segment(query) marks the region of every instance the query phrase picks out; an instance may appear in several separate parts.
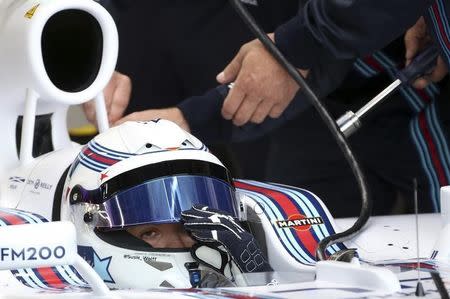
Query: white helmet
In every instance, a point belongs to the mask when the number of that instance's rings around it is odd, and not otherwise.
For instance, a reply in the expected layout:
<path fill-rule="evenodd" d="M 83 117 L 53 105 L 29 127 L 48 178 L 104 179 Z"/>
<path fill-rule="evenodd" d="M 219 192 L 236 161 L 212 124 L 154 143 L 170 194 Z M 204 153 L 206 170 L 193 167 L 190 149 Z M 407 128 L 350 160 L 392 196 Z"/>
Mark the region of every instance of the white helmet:
<path fill-rule="evenodd" d="M 61 218 L 73 221 L 77 228 L 79 252 L 111 287 L 147 289 L 157 287 L 175 287 L 180 288 L 191 287 L 191 281 L 199 273 L 188 249 L 156 249 L 123 230 L 134 225 L 172 223 L 179 222 L 181 211 L 189 209 L 195 204 L 202 204 L 237 215 L 234 186 L 228 171 L 218 159 L 210 153 L 204 144 L 172 122 L 164 120 L 156 120 L 147 122 L 127 122 L 97 136 L 83 148 L 69 170 L 64 188 L 61 206 Z"/>

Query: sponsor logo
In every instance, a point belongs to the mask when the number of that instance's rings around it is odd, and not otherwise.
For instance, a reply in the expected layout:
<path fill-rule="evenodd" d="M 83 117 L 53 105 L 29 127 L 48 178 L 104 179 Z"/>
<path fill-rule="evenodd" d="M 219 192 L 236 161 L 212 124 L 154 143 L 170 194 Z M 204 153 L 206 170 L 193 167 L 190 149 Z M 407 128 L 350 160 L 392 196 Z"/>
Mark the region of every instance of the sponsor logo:
<path fill-rule="evenodd" d="M 309 218 L 305 216 L 300 214 L 295 214 L 297 215 L 292 215 L 288 218 L 290 219 L 284 220 L 276 221 L 276 223 L 279 228 L 288 229 L 292 228 L 298 231 L 304 231 L 308 230 L 314 225 L 319 225 L 324 223 L 322 217 L 313 217 Z"/>
<path fill-rule="evenodd" d="M 27 181 L 27 185 L 33 185 L 34 189 L 37 190 L 42 189 L 47 190 L 51 190 L 53 186 L 53 185 L 40 180 L 41 179 L 32 180 L 34 179 L 28 179 Z"/>
<path fill-rule="evenodd" d="M 44 246 L 40 248 L 30 247 L 20 249 L 7 247 L 0 247 L 0 262 L 22 261 L 47 260 L 52 258 L 61 259 L 66 255 L 66 249 L 62 246 L 58 246 L 52 249 Z"/>

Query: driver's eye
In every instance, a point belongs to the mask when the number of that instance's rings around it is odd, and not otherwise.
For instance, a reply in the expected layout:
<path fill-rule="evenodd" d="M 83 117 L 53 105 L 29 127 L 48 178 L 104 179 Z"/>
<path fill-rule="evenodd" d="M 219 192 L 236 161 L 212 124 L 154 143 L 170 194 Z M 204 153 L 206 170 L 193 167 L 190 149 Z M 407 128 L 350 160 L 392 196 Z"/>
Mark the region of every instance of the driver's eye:
<path fill-rule="evenodd" d="M 143 240 L 153 240 L 159 237 L 160 235 L 160 233 L 158 231 L 154 230 L 150 230 L 143 232 L 140 236 L 140 238 Z"/>

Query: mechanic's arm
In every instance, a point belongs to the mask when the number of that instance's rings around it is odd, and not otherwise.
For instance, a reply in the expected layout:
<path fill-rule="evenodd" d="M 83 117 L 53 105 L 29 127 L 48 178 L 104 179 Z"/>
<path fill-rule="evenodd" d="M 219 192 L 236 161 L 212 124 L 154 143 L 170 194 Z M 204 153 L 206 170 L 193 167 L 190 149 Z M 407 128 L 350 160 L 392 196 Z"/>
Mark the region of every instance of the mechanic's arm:
<path fill-rule="evenodd" d="M 382 48 L 412 26 L 432 2 L 432 0 L 322 0 L 309 0 L 296 17 L 275 30 L 274 40 L 278 47 L 299 70 L 303 75 L 307 75 L 309 70 L 314 68 L 324 60 L 352 59 Z M 224 118 L 233 120 L 236 125 L 243 125 L 249 121 L 259 123 L 264 120 L 266 116 L 279 117 L 292 100 L 298 89 L 297 85 L 270 55 L 259 41 L 255 40 L 244 45 L 236 56 L 217 78 L 220 84 L 226 84 L 235 81 L 235 89 L 227 96 L 222 109 L 222 114 Z"/>
<path fill-rule="evenodd" d="M 351 59 L 366 55 L 384 47 L 411 27 L 434 1 L 430 0 L 376 0 L 309 0 L 295 18 L 277 28 L 275 32 L 275 42 L 280 49 L 297 68 L 308 69 L 319 63 L 325 57 L 333 57 L 337 59 Z"/>
<path fill-rule="evenodd" d="M 268 118 L 260 124 L 247 124 L 241 127 L 233 125 L 232 122 L 221 117 L 221 110 L 224 100 L 228 93 L 228 87 L 222 85 L 208 91 L 203 95 L 190 97 L 179 103 L 177 107 L 173 107 L 162 109 L 151 109 L 133 113 L 124 117 L 113 125 L 117 125 L 126 121 L 146 121 L 152 119 L 161 118 L 170 120 L 176 123 L 183 128 L 189 131 L 206 143 L 217 142 L 236 142 L 245 141 L 257 138 L 266 134 L 280 127 L 288 121 L 296 117 L 309 107 L 310 103 L 302 91 L 298 92 L 294 99 L 282 115 L 278 118 Z M 353 60 L 340 60 L 336 61 L 322 60 L 320 64 L 310 72 L 307 81 L 313 91 L 317 94 L 319 98 L 323 98 L 336 89 L 345 78 L 348 71 L 352 68 Z"/>

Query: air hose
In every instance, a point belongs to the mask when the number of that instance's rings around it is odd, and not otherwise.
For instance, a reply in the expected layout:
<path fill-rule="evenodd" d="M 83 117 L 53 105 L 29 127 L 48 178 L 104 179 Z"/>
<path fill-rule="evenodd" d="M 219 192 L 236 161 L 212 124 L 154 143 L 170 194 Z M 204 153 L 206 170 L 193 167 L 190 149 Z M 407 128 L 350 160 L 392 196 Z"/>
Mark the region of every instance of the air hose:
<path fill-rule="evenodd" d="M 335 121 L 327 110 L 305 81 L 305 80 L 296 68 L 288 61 L 277 47 L 257 23 L 253 17 L 241 2 L 241 0 L 230 0 L 230 3 L 245 23 L 265 47 L 270 54 L 279 62 L 300 87 L 315 108 L 335 139 L 339 147 L 343 153 L 356 179 L 361 195 L 362 203 L 360 215 L 352 227 L 342 232 L 326 237 L 320 241 L 316 253 L 316 258 L 318 261 L 327 259 L 326 253 L 326 249 L 333 244 L 347 240 L 353 237 L 359 233 L 367 222 L 370 217 L 372 208 L 372 201 L 369 195 L 366 180 L 359 164 L 344 136 L 341 132 Z"/>

